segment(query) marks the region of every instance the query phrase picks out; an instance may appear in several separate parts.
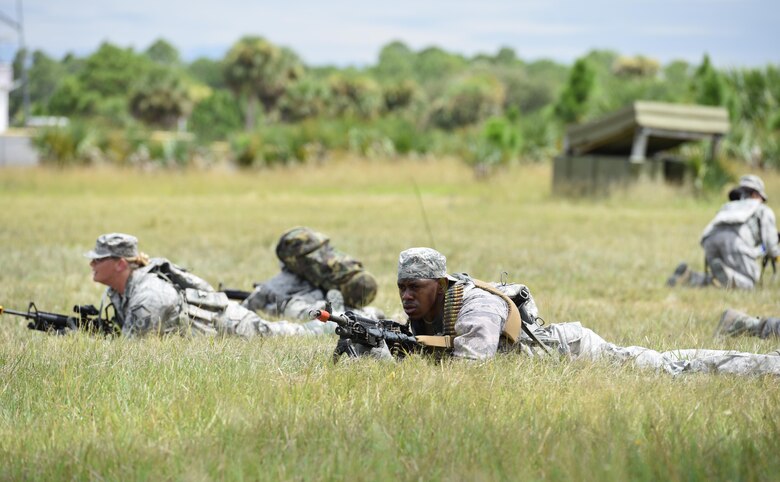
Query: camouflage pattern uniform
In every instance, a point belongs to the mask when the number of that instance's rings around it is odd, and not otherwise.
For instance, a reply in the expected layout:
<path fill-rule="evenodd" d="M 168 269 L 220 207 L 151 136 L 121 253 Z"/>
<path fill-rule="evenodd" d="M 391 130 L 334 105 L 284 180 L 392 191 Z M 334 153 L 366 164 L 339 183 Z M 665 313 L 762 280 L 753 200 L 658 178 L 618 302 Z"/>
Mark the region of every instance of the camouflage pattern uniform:
<path fill-rule="evenodd" d="M 250 310 L 262 312 L 270 316 L 278 316 L 290 319 L 310 319 L 309 311 L 314 310 L 324 309 L 326 302 L 330 302 L 333 312 L 351 311 L 363 316 L 375 319 L 384 318 L 384 313 L 377 308 L 368 306 L 360 308 L 347 306 L 340 291 L 333 288 L 326 293 L 303 278 L 282 267 L 281 272 L 266 281 L 256 284 L 253 292 L 240 304 Z"/>
<path fill-rule="evenodd" d="M 780 253 L 775 215 L 771 209 L 759 199 L 735 200 L 724 204 L 714 219 L 704 230 L 701 241 L 707 263 L 713 270 L 713 274 L 718 278 L 717 266 L 722 265 L 724 272 L 723 279 L 719 279 L 723 286 L 747 289 L 752 289 L 760 278 L 761 273 L 758 259 L 764 255 L 776 258 Z"/>
<path fill-rule="evenodd" d="M 722 315 L 718 327 L 716 331 L 716 335 L 727 336 L 737 336 L 742 335 L 758 337 L 764 339 L 771 337 L 780 337 L 780 317 L 769 317 L 763 318 L 751 316 L 743 312 L 731 309 L 726 309 Z"/>
<path fill-rule="evenodd" d="M 281 262 L 281 272 L 266 281 L 255 284 L 255 289 L 241 304 L 252 311 L 260 311 L 271 316 L 280 316 L 293 319 L 310 319 L 309 310 L 323 309 L 326 302 L 331 302 L 333 312 L 352 311 L 362 316 L 378 319 L 384 316 L 380 310 L 364 305 L 375 297 L 377 288 L 374 278 L 364 270 L 360 262 L 330 247 L 328 236 L 305 227 L 297 227 L 284 233 L 277 244 L 276 253 Z"/>
<path fill-rule="evenodd" d="M 236 303 L 227 299 L 224 293 L 215 292 L 208 283 L 161 258 L 154 258 L 145 266 L 131 270 L 122 294 L 111 288 L 107 289 L 106 296 L 114 306 L 117 321 L 124 336 L 133 337 L 150 334 L 209 335 L 237 335 L 247 338 L 261 336 L 323 334 L 334 330 L 316 320 L 305 324 L 296 324 L 285 321 L 269 322 Z M 112 233 L 98 238 L 95 250 L 84 255 L 92 259 L 107 257 L 139 258 L 136 237 L 120 233 Z M 174 266 L 180 276 L 187 276 L 187 282 L 196 288 L 183 288 L 175 284 L 160 271 L 160 266 Z"/>
<path fill-rule="evenodd" d="M 712 372 L 746 374 L 759 374 L 770 373 L 780 375 L 780 356 L 717 350 L 675 350 L 662 353 L 638 346 L 622 347 L 607 342 L 593 331 L 583 327 L 578 321 L 541 326 L 534 324 L 529 326 L 539 340 L 562 355 L 572 359 L 593 360 L 607 358 L 623 362 L 632 360 L 637 366 L 664 370 L 673 374 L 685 372 Z M 521 334 L 520 342 L 514 345 L 508 345 L 502 341 L 501 334 L 509 312 L 506 302 L 496 295 L 469 285 L 469 281 L 446 274 L 446 258 L 435 250 L 428 248 L 414 248 L 400 253 L 398 274 L 399 279 L 421 278 L 434 279 L 445 277 L 458 283 L 465 283 L 463 303 L 455 324 L 456 336 L 452 353 L 454 357 L 470 359 L 485 359 L 493 357 L 497 351 L 520 351 L 533 356 L 545 353 L 525 333 Z"/>
<path fill-rule="evenodd" d="M 681 263 L 666 283 L 670 286 L 680 285 L 697 286 L 707 286 L 715 283 L 724 288 L 752 289 L 759 280 L 762 271 L 757 260 L 763 256 L 775 258 L 780 254 L 775 214 L 765 203 L 767 198 L 762 180 L 753 174 L 740 177 L 739 185 L 729 193 L 730 202 L 724 204 L 711 222 L 705 227 L 700 241 L 705 253 L 705 262 L 712 273 L 693 272 L 685 263 Z M 750 198 L 751 193 L 757 193 L 762 199 Z"/>

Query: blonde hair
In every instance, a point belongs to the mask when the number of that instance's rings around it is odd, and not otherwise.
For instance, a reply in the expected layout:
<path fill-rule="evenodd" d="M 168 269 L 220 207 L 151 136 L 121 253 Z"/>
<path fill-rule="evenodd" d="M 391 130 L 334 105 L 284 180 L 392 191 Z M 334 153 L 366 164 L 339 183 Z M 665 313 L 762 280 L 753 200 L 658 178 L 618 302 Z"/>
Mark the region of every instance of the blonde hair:
<path fill-rule="evenodd" d="M 132 269 L 136 269 L 148 265 L 150 260 L 148 255 L 140 251 L 137 256 L 123 258 L 128 262 Z"/>

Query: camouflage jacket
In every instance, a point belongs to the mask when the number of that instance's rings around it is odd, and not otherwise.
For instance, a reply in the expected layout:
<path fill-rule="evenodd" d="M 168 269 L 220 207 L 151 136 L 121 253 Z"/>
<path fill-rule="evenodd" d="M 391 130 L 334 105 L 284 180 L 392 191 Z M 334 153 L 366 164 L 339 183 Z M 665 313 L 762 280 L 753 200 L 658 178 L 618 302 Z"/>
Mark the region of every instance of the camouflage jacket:
<path fill-rule="evenodd" d="M 702 244 L 712 234 L 725 230 L 733 231 L 741 242 L 741 246 L 733 246 L 737 251 L 755 259 L 764 254 L 774 257 L 780 255 L 780 248 L 778 244 L 778 235 L 775 215 L 772 209 L 760 200 L 752 199 L 730 201 L 723 205 L 715 217 L 705 228 L 701 237 Z"/>
<path fill-rule="evenodd" d="M 463 286 L 463 300 L 454 325 L 456 335 L 453 342 L 452 356 L 457 358 L 476 359 L 484 359 L 493 357 L 499 349 L 507 349 L 505 342 L 501 336 L 509 314 L 509 308 L 502 298 L 485 290 L 478 288 L 467 275 L 453 275 L 459 280 L 454 284 Z M 418 324 L 412 323 L 413 329 L 416 334 L 436 334 L 442 330 L 441 325 L 426 329 Z M 526 306 L 530 316 L 534 319 L 538 316 L 538 310 L 532 295 Z M 531 342 L 526 335 L 522 334 L 520 342 Z M 448 292 L 452 292 L 453 284 Z"/>
<path fill-rule="evenodd" d="M 172 281 L 154 271 L 156 263 L 132 271 L 122 295 L 109 287 L 107 295 L 116 310 L 116 319 L 124 336 L 132 337 L 153 334 L 201 335 L 234 334 L 248 338 L 258 335 L 281 334 L 298 334 L 298 327 L 283 323 L 272 324 L 262 319 L 254 313 L 234 302 L 228 300 L 224 293 L 214 292 L 206 282 L 200 283 L 200 279 L 187 273 L 202 289 L 188 288 L 176 286 Z"/>
<path fill-rule="evenodd" d="M 126 336 L 142 336 L 150 332 L 164 334 L 178 332 L 182 313 L 186 317 L 183 300 L 179 293 L 174 286 L 155 275 L 141 270 L 134 270 L 129 277 L 123 295 L 110 288 L 107 291 L 107 296 L 113 304 L 116 312 L 116 320 L 121 327 L 122 334 Z"/>

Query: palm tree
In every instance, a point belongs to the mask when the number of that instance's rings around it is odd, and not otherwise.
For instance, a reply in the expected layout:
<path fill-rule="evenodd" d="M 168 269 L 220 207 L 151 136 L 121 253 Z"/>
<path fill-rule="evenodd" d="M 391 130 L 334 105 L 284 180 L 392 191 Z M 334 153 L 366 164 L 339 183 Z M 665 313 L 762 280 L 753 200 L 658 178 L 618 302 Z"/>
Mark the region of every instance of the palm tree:
<path fill-rule="evenodd" d="M 262 103 L 266 113 L 270 113 L 275 107 L 278 100 L 284 93 L 290 82 L 302 76 L 304 67 L 302 63 L 295 53 L 288 49 L 279 47 L 261 37 L 249 36 L 241 38 L 230 50 L 224 61 L 224 72 L 226 84 L 239 97 L 244 96 L 248 102 L 245 117 L 245 130 L 252 130 L 255 124 L 257 105 L 258 101 Z"/>

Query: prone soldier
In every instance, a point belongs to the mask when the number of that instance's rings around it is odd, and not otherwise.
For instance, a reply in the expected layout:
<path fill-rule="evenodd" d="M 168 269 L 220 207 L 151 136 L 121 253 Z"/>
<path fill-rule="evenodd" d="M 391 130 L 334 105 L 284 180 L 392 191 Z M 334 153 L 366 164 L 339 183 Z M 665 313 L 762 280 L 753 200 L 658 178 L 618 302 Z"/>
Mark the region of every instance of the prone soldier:
<path fill-rule="evenodd" d="M 474 279 L 465 274 L 448 274 L 445 256 L 433 249 L 421 247 L 408 249 L 400 253 L 398 267 L 398 289 L 404 312 L 408 317 L 411 331 L 418 342 L 454 358 L 479 360 L 492 358 L 499 351 L 519 351 L 531 356 L 543 356 L 549 349 L 567 358 L 592 360 L 607 358 L 622 362 L 632 360 L 636 366 L 663 370 L 672 374 L 687 372 L 711 372 L 745 374 L 780 374 L 780 356 L 731 351 L 699 349 L 674 350 L 661 353 L 651 349 L 637 346 L 622 347 L 606 341 L 596 333 L 577 322 L 557 323 L 546 325 L 540 324 L 534 306 L 532 318 L 525 331 L 518 322 L 517 308 L 510 298 L 491 285 Z M 386 347 L 369 348 L 361 352 L 385 359 L 391 356 Z"/>

